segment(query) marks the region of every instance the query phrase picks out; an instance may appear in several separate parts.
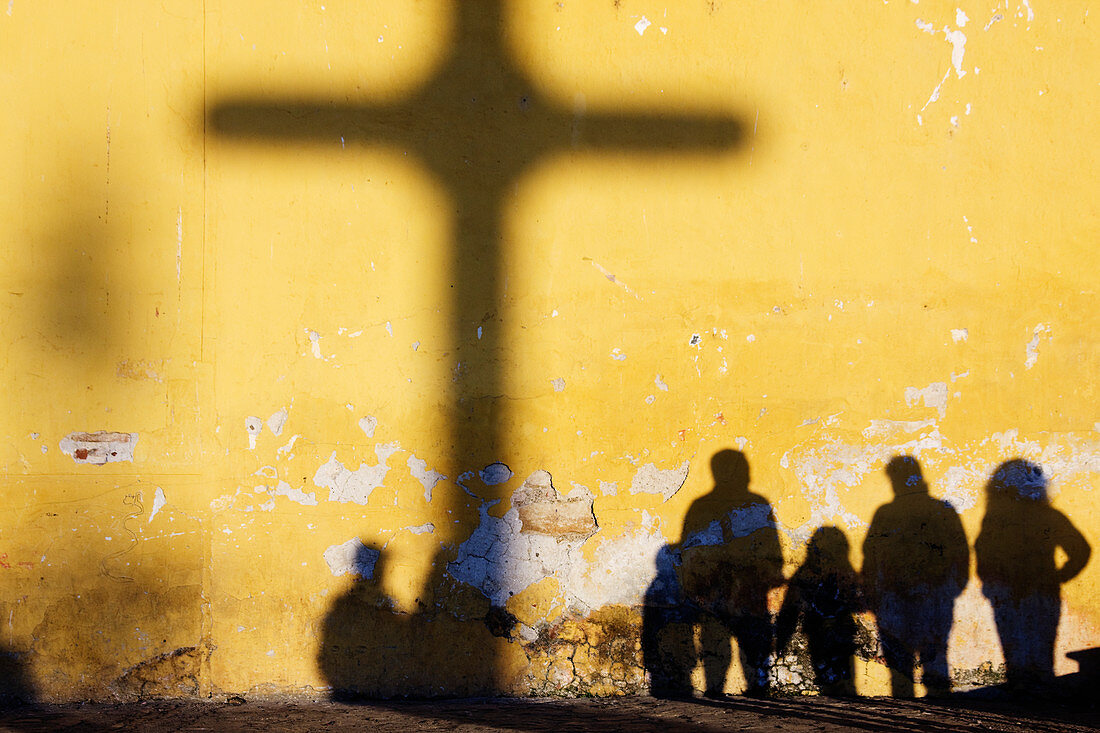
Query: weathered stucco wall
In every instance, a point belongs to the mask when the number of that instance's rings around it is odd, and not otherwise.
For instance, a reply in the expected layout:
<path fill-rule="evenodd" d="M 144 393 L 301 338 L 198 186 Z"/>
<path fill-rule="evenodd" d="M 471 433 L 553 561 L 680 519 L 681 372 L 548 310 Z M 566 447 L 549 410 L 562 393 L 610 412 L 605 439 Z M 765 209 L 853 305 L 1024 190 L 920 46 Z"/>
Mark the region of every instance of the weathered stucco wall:
<path fill-rule="evenodd" d="M 4 400 L 0 414 L 0 673 L 6 693 L 52 700 L 327 688 L 372 694 L 607 694 L 770 683 L 786 690 L 814 685 L 813 655 L 855 655 L 852 680 L 816 678 L 867 694 L 907 693 L 897 673 L 908 647 L 925 647 L 924 687 L 933 688 L 934 637 L 950 628 L 947 656 L 955 688 L 1004 680 L 1005 650 L 1022 658 L 1019 681 L 1077 671 L 1065 652 L 1100 646 L 1100 562 L 1076 568 L 1100 539 L 1097 299 L 1097 35 L 1084 0 L 820 2 L 471 1 L 74 3 L 9 1 L 0 10 L 0 157 L 9 185 L 0 205 Z M 892 616 L 909 634 L 892 653 L 876 637 Z M 1041 631 L 1057 626 L 1054 670 L 1044 669 Z M 802 629 L 777 657 L 766 648 L 777 615 L 780 635 Z M 880 577 L 856 578 L 869 548 Z"/>

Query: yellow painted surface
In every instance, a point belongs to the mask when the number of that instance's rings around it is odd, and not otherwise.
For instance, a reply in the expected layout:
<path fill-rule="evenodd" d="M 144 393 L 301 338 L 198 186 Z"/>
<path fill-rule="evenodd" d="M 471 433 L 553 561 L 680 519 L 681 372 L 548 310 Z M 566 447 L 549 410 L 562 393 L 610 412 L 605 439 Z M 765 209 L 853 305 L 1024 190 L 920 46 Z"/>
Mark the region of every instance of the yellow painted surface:
<path fill-rule="evenodd" d="M 712 488 L 711 457 L 731 447 L 748 457 L 751 490 L 772 505 L 788 578 L 802 562 L 813 530 L 833 525 L 845 533 L 856 570 L 872 515 L 892 497 L 884 466 L 896 455 L 918 457 L 932 493 L 957 509 L 971 547 L 982 530 L 987 484 L 999 463 L 1020 457 L 1043 467 L 1053 504 L 1095 549 L 1100 541 L 1097 298 L 1097 36 L 1087 2 L 821 2 L 465 1 L 84 3 L 10 1 L 0 8 L 0 159 L 8 183 L 0 207 L 3 408 L 0 412 L 0 669 L 16 672 L 24 695 L 49 700 L 353 687 L 376 694 L 614 694 L 645 689 L 639 635 L 658 548 L 680 542 L 689 507 Z M 958 685 L 998 678 L 1004 654 L 974 563 L 956 607 L 948 655 Z M 596 533 L 569 538 L 518 532 L 513 495 L 538 470 L 567 498 L 591 492 Z M 1063 583 L 1055 673 L 1077 671 L 1064 652 L 1100 646 L 1100 561 Z M 137 435 L 132 459 L 84 464 L 62 450 L 67 436 L 98 431 Z M 881 656 L 857 659 L 855 685 L 862 694 L 890 692 Z M 348 573 L 358 539 L 374 570 Z M 639 491 L 648 475 L 666 483 L 667 495 Z M 727 690 L 745 687 L 734 655 Z M 773 615 L 785 597 L 781 586 L 768 595 Z"/>

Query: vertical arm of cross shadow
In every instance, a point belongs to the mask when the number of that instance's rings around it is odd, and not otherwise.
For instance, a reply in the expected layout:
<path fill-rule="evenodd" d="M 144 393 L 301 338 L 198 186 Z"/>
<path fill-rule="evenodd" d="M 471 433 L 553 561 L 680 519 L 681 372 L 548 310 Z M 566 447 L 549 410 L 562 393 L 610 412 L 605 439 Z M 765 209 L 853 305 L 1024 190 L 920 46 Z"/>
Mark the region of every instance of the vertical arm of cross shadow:
<path fill-rule="evenodd" d="M 348 102 L 305 95 L 286 99 L 250 94 L 217 99 L 204 112 L 211 135 L 230 140 L 390 148 L 401 152 L 423 167 L 451 197 L 451 210 L 431 214 L 448 216 L 454 229 L 452 247 L 446 262 L 451 299 L 446 362 L 451 373 L 447 389 L 449 435 L 443 440 L 452 477 L 509 456 L 500 429 L 508 323 L 505 298 L 503 214 L 527 170 L 554 155 L 613 153 L 657 155 L 713 154 L 733 150 L 742 139 L 742 122 L 730 115 L 666 111 L 578 114 L 539 92 L 539 86 L 515 65 L 508 52 L 502 0 L 463 0 L 454 3 L 451 45 L 433 76 L 406 98 L 390 103 Z M 433 503 L 437 509 L 463 509 L 465 498 L 454 485 Z"/>

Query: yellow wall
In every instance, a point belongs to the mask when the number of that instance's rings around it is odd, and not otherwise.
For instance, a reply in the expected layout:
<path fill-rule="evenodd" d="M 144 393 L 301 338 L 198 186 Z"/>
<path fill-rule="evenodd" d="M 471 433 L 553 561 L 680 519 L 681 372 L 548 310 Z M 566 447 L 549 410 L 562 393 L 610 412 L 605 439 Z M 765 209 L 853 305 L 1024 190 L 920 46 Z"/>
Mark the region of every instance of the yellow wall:
<path fill-rule="evenodd" d="M 0 159 L 8 183 L 0 204 L 4 407 L 0 411 L 0 652 L 31 694 L 46 699 L 321 688 L 358 675 L 374 693 L 609 693 L 643 688 L 636 638 L 658 548 L 679 541 L 688 507 L 712 488 L 711 456 L 733 446 L 749 458 L 752 490 L 773 505 L 789 577 L 817 526 L 836 525 L 847 535 L 856 569 L 870 518 L 892 495 L 883 467 L 895 455 L 917 456 L 934 495 L 953 503 L 973 544 L 984 516 L 986 483 L 999 463 L 1020 456 L 1044 467 L 1054 505 L 1095 546 L 1100 542 L 1097 297 L 1097 39 L 1086 1 L 840 3 L 606 0 L 318 2 L 8 2 L 0 8 Z M 978 576 L 956 605 L 949 659 L 962 683 L 1002 667 L 1002 648 Z M 514 532 L 515 492 L 538 470 L 581 509 L 592 492 L 595 533 Z M 1100 562 L 1063 585 L 1056 672 L 1076 671 L 1061 653 L 1100 645 Z M 66 437 L 95 430 L 137 435 L 131 460 L 79 463 Z M 353 538 L 382 553 L 370 581 L 345 572 Z M 888 692 L 886 668 L 873 654 L 856 665 L 860 692 Z M 475 473 L 498 461 L 514 475 L 491 486 Z M 424 471 L 445 475 L 426 498 Z M 483 566 L 469 554 L 491 546 Z"/>

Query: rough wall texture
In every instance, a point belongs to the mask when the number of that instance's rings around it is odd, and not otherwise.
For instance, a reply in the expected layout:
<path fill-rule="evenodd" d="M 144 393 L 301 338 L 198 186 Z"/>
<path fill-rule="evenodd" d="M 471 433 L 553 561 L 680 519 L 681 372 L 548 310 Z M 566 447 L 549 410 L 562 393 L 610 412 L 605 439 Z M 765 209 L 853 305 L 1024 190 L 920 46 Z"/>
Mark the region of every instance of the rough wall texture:
<path fill-rule="evenodd" d="M 1078 669 L 1065 653 L 1100 646 L 1100 563 L 1087 559 L 1100 538 L 1097 298 L 1097 38 L 1085 0 L 836 2 L 397 0 L 385 2 L 8 2 L 0 8 L 0 89 L 11 110 L 0 118 L 0 155 L 9 185 L 0 207 L 4 352 L 0 456 L 0 694 L 55 700 L 330 688 L 340 694 L 676 694 L 777 688 L 905 695 L 993 683 L 1044 684 Z"/>

